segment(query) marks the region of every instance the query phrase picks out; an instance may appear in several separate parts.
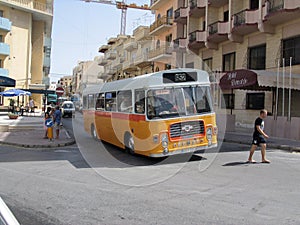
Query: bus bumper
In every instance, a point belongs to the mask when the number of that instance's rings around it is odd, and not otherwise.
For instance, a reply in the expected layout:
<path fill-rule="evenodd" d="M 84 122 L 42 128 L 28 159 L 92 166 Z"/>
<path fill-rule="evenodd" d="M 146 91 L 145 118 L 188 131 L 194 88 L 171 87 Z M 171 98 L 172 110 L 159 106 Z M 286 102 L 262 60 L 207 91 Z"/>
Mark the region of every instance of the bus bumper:
<path fill-rule="evenodd" d="M 149 155 L 149 157 L 153 157 L 157 158 L 160 157 L 164 157 L 168 156 L 181 154 L 192 153 L 199 151 L 207 150 L 208 149 L 215 148 L 219 145 L 216 143 L 214 144 L 213 144 L 209 146 L 204 146 L 189 148 L 179 150 L 171 151 L 167 152 L 169 153 L 154 153 Z"/>

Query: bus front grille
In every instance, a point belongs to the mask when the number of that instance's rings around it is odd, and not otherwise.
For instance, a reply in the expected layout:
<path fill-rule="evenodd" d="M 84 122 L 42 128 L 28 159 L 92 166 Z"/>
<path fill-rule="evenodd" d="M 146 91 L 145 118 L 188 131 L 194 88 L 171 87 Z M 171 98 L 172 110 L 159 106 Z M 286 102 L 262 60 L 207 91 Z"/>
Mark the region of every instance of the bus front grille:
<path fill-rule="evenodd" d="M 205 133 L 205 129 L 204 122 L 201 120 L 197 120 L 199 121 L 189 121 L 177 123 L 170 125 L 170 137 L 173 138 L 190 138 L 194 136 L 195 135 L 202 135 Z"/>

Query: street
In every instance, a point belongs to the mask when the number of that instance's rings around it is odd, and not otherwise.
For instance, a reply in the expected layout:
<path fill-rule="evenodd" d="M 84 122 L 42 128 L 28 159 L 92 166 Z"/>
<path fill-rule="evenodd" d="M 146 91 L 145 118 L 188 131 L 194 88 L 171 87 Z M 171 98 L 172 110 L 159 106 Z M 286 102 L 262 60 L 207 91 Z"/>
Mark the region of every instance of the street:
<path fill-rule="evenodd" d="M 237 144 L 222 143 L 219 150 L 162 159 L 150 159 L 145 157 L 128 155 L 120 149 L 93 139 L 83 129 L 82 115 L 77 113 L 75 119 L 65 118 L 63 124 L 70 134 L 76 138 L 77 145 L 53 149 L 25 149 L 8 146 L 0 146 L 0 195 L 8 205 L 20 223 L 24 225 L 42 225 L 129 224 L 281 224 L 300 224 L 300 214 L 299 210 L 300 198 L 298 191 L 300 180 L 299 176 L 300 168 L 299 164 L 300 154 L 294 154 L 274 149 L 268 149 L 267 157 L 271 160 L 272 164 L 245 164 L 250 146 Z M 256 161 L 260 162 L 260 153 L 258 150 L 253 157 Z"/>

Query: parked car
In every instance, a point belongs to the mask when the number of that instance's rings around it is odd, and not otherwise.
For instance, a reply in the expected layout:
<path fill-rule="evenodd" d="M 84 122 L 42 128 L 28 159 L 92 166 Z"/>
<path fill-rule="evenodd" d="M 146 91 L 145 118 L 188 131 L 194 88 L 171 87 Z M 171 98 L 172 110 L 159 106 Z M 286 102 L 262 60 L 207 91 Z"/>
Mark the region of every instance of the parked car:
<path fill-rule="evenodd" d="M 73 103 L 74 102 L 68 101 L 64 101 L 61 107 L 62 115 L 62 117 L 66 117 L 67 116 L 71 117 L 75 117 L 75 107 Z"/>

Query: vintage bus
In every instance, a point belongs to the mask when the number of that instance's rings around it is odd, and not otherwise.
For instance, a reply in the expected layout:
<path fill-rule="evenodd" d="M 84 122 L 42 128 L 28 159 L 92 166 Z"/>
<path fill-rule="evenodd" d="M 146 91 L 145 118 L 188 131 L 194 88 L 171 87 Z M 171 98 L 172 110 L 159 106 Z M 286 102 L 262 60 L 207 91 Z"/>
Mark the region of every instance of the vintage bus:
<path fill-rule="evenodd" d="M 206 71 L 191 69 L 173 69 L 106 83 L 86 88 L 83 92 L 83 113 L 85 130 L 90 133 L 93 137 L 117 146 L 126 150 L 132 154 L 140 154 L 152 157 L 162 157 L 177 154 L 188 153 L 212 148 L 217 146 L 217 133 L 216 118 L 213 107 L 210 89 L 209 75 Z"/>

